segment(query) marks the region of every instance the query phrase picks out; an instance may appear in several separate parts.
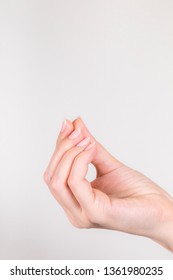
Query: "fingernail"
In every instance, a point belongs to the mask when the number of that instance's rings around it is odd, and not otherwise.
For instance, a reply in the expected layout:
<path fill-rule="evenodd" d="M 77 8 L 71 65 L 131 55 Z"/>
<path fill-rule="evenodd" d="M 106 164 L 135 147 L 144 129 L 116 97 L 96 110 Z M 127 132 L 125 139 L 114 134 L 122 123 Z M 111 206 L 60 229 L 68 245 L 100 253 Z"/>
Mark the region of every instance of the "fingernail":
<path fill-rule="evenodd" d="M 80 127 L 79 127 L 76 129 L 70 134 L 69 139 L 73 140 L 74 139 L 78 137 L 80 135 L 81 131 Z"/>
<path fill-rule="evenodd" d="M 86 151 L 91 149 L 95 146 L 95 142 L 92 143 L 84 149 L 86 150 Z"/>
<path fill-rule="evenodd" d="M 61 130 L 60 131 L 61 133 L 64 132 L 64 131 L 66 127 L 66 122 L 67 124 L 66 120 L 65 118 L 62 124 Z"/>
<path fill-rule="evenodd" d="M 79 147 L 83 147 L 84 146 L 90 142 L 90 137 L 86 137 L 85 139 L 80 142 L 75 146 Z"/>

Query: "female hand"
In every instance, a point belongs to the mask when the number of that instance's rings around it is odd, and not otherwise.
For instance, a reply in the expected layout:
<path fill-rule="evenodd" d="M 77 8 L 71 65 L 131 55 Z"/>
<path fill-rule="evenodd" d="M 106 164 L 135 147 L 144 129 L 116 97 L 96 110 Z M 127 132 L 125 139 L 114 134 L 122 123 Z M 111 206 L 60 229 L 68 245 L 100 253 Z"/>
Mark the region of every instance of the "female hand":
<path fill-rule="evenodd" d="M 49 164 L 47 169 L 44 174 L 44 179 L 53 195 L 63 208 L 68 218 L 73 225 L 80 228 L 87 228 L 96 227 L 110 229 L 148 237 L 159 243 L 173 252 L 173 199 L 169 194 L 141 173 L 125 165 L 112 156 L 91 134 L 86 127 L 81 118 L 77 118 L 73 123 L 67 120 L 63 123 L 62 129 L 58 137 L 55 150 Z M 85 179 L 90 162 L 95 166 L 97 173 L 96 179 L 91 182 Z"/>

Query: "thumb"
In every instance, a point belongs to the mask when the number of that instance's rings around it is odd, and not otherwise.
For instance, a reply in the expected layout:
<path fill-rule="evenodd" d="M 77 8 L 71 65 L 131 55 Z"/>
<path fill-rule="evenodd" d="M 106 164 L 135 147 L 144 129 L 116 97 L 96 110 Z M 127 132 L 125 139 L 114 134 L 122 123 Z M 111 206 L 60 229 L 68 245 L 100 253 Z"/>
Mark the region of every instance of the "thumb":
<path fill-rule="evenodd" d="M 91 139 L 91 141 L 95 141 L 96 143 L 97 149 L 95 154 L 92 160 L 92 164 L 96 167 L 97 171 L 97 176 L 100 176 L 105 174 L 123 165 L 120 161 L 115 158 L 98 142 L 91 133 L 86 126 L 81 117 L 80 117 L 73 121 L 74 126 L 76 127 L 80 126 L 81 129 L 86 138 L 88 135 Z"/>

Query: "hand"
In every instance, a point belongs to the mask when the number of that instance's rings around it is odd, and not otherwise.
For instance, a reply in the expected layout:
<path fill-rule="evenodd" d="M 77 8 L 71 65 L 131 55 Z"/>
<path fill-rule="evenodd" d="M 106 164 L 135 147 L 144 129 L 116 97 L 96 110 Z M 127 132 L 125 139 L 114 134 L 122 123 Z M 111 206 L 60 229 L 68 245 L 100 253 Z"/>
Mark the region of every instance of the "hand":
<path fill-rule="evenodd" d="M 80 228 L 86 228 L 97 227 L 121 231 L 133 234 L 145 236 L 150 238 L 173 252 L 173 199 L 169 194 L 141 173 L 125 165 L 112 156 L 91 134 L 86 127 L 80 117 L 72 123 L 68 120 L 66 120 L 58 137 L 55 150 L 49 164 L 47 169 L 44 174 L 44 179 L 53 195 L 63 208 L 68 218 L 73 225 Z M 97 173 L 96 179 L 91 182 L 85 179 L 90 162 L 95 166 Z"/>

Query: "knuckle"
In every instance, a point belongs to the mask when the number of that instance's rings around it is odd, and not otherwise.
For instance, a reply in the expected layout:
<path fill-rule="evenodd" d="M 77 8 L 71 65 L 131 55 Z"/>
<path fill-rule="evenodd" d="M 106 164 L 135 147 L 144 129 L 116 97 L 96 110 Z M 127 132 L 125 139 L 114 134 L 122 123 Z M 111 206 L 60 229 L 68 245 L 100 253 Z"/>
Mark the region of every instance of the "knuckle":
<path fill-rule="evenodd" d="M 60 188 L 59 189 L 60 183 L 60 181 L 58 177 L 54 178 L 56 177 L 53 177 L 49 185 L 49 188 L 53 191 L 57 193 Z"/>
<path fill-rule="evenodd" d="M 69 149 L 71 150 L 68 150 L 64 153 L 63 158 L 65 160 L 70 159 L 68 158 L 73 158 L 74 154 L 74 153 L 73 149 Z"/>
<path fill-rule="evenodd" d="M 46 184 L 48 185 L 50 181 L 50 177 L 47 171 L 45 171 L 43 175 L 43 178 Z"/>
<path fill-rule="evenodd" d="M 78 154 L 75 158 L 74 162 L 76 165 L 80 165 L 82 162 L 82 158 L 81 154 Z"/>
<path fill-rule="evenodd" d="M 75 162 L 76 158 L 77 156 L 78 158 L 79 149 L 75 148 L 77 147 L 72 147 L 71 149 L 67 150 L 64 154 L 63 159 L 67 160 L 68 159 L 74 160 Z"/>
<path fill-rule="evenodd" d="M 77 181 L 77 179 L 75 175 L 70 175 L 67 181 L 68 185 L 71 185 L 69 186 L 74 187 L 76 185 Z"/>
<path fill-rule="evenodd" d="M 56 150 L 59 151 L 61 149 L 67 150 L 65 149 L 70 147 L 70 142 L 68 138 L 63 139 L 59 139 L 59 137 L 56 142 Z"/>
<path fill-rule="evenodd" d="M 55 180 L 53 179 L 49 185 L 49 187 L 52 191 L 56 191 L 57 186 Z"/>

